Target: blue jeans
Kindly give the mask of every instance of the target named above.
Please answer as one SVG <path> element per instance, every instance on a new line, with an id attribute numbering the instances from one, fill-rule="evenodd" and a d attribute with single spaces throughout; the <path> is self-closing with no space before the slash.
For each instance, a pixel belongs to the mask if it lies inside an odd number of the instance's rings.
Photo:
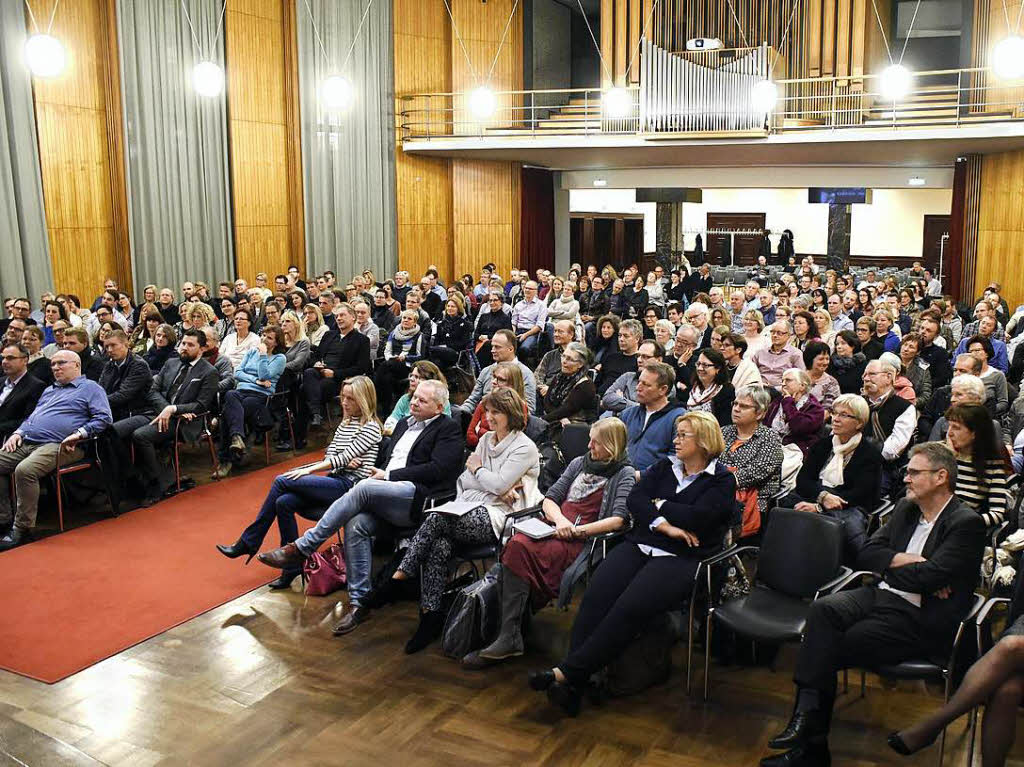
<path id="1" fill-rule="evenodd" d="M 281 474 L 275 479 L 255 521 L 244 530 L 240 538 L 249 548 L 258 549 L 276 517 L 283 547 L 298 537 L 296 514 L 312 519 L 319 518 L 327 508 L 350 490 L 354 484 L 348 477 L 338 478 L 310 474 L 297 479 L 290 479 Z"/>
<path id="2" fill-rule="evenodd" d="M 534 352 L 540 339 L 540 334 L 534 334 L 522 340 L 519 345 L 519 351 L 522 356 L 529 356 Z"/>
<path id="3" fill-rule="evenodd" d="M 306 557 L 313 553 L 331 536 L 341 528 L 345 529 L 344 541 L 346 572 L 350 604 L 357 606 L 370 589 L 372 561 L 372 540 L 383 524 L 399 527 L 409 527 L 413 524 L 412 504 L 416 491 L 415 484 L 407 481 L 394 482 L 385 480 L 366 479 L 356 484 L 353 489 L 331 505 L 317 524 L 294 543 Z"/>

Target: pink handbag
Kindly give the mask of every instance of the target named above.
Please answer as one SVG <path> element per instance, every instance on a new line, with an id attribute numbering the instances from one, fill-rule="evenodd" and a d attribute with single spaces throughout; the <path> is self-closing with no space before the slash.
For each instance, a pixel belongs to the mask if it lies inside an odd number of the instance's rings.
<path id="1" fill-rule="evenodd" d="M 306 559 L 303 565 L 303 573 L 306 581 L 305 594 L 312 596 L 323 596 L 345 587 L 346 583 L 346 571 L 343 550 L 341 544 L 334 544 L 321 552 L 316 552 Z"/>

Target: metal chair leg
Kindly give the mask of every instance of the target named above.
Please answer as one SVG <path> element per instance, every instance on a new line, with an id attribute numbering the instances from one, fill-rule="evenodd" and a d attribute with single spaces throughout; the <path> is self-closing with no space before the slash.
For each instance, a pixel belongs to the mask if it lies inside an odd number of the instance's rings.
<path id="1" fill-rule="evenodd" d="M 709 701 L 709 686 L 712 622 L 713 618 L 714 608 L 709 607 L 706 618 L 705 637 L 705 652 L 704 675 L 704 692 L 703 699 L 705 703 Z"/>
<path id="2" fill-rule="evenodd" d="M 62 487 L 61 476 L 58 469 L 55 479 L 58 512 L 59 522 L 59 527 L 60 533 L 64 531 L 63 510 Z"/>
<path id="3" fill-rule="evenodd" d="M 968 724 L 969 732 L 969 736 L 967 758 L 967 767 L 973 767 L 973 762 L 977 725 L 980 710 L 976 707 L 971 710 Z"/>

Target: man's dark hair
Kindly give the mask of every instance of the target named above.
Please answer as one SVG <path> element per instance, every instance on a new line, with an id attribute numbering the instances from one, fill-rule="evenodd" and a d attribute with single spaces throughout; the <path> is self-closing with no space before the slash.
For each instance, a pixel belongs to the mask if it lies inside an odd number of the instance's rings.
<path id="1" fill-rule="evenodd" d="M 110 332 L 105 340 L 118 340 L 127 345 L 128 343 L 128 337 L 126 333 L 122 330 L 115 330 Z"/>
<path id="2" fill-rule="evenodd" d="M 182 341 L 186 337 L 191 337 L 195 338 L 200 348 L 204 348 L 207 343 L 207 339 L 206 334 L 202 329 L 190 328 L 183 332 L 181 337 Z"/>
<path id="3" fill-rule="evenodd" d="M 30 355 L 26 347 L 19 343 L 6 343 L 2 345 L 2 349 L 5 350 L 8 348 L 12 348 L 16 349 L 19 355 L 26 358 Z"/>
<path id="4" fill-rule="evenodd" d="M 274 277 L 275 282 L 279 280 L 285 281 L 286 283 L 288 279 L 287 275 L 283 274 L 279 274 Z"/>
<path id="5" fill-rule="evenodd" d="M 664 359 L 664 348 L 661 343 L 654 339 L 643 339 L 639 345 L 638 349 L 646 345 L 653 347 L 653 352 L 652 356 L 657 359 Z"/>

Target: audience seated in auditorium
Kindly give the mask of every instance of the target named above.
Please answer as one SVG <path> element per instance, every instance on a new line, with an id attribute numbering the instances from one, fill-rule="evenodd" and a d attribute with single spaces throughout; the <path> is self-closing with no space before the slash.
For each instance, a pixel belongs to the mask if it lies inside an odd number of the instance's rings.
<path id="1" fill-rule="evenodd" d="M 641 473 L 659 460 L 672 454 L 674 442 L 674 420 L 685 412 L 682 408 L 669 402 L 668 394 L 674 383 L 674 374 L 671 367 L 663 363 L 648 363 L 638 377 L 636 392 L 637 404 L 628 407 L 618 416 L 626 426 L 628 436 L 627 449 L 631 464 Z"/>
<path id="2" fill-rule="evenodd" d="M 199 423 L 204 415 L 211 412 L 217 395 L 218 375 L 216 369 L 201 357 L 206 338 L 202 330 L 185 330 L 180 343 L 178 357 L 170 359 L 154 378 L 151 403 L 157 415 L 152 421 L 135 429 L 132 433 L 136 456 L 135 465 L 136 473 L 144 488 L 143 506 L 151 506 L 172 489 L 173 480 L 168 477 L 157 456 L 157 447 L 174 441 L 177 419 Z"/>
<path id="3" fill-rule="evenodd" d="M 695 364 L 696 374 L 692 380 L 692 385 L 685 400 L 681 400 L 688 412 L 701 411 L 712 413 L 721 426 L 732 422 L 732 404 L 735 397 L 735 389 L 729 379 L 729 372 L 724 358 L 720 352 L 712 348 L 702 349 Z"/>
<path id="4" fill-rule="evenodd" d="M 591 677 L 620 655 L 634 638 L 638 629 L 661 612 L 678 608 L 691 593 L 698 561 L 719 550 L 735 515 L 736 483 L 732 471 L 715 461 L 725 449 L 719 425 L 709 413 L 695 412 L 673 419 L 674 456 L 661 458 L 643 474 L 628 497 L 628 509 L 635 523 L 624 542 L 615 547 L 594 574 L 573 625 L 568 655 L 553 669 L 530 673 L 529 684 L 534 690 L 547 691 L 549 700 L 574 717 L 579 712 L 583 693 Z M 647 376 L 653 369 L 648 367 L 641 376 Z"/>
<path id="5" fill-rule="evenodd" d="M 823 513 L 841 520 L 844 526 L 844 562 L 853 565 L 867 538 L 867 514 L 876 508 L 880 500 L 882 457 L 879 447 L 864 432 L 870 416 L 867 402 L 860 395 L 843 394 L 833 403 L 832 434 L 821 436 L 808 450 L 798 474 L 794 491 L 781 500 L 779 505 L 814 513 Z"/>
<path id="6" fill-rule="evenodd" d="M 36 520 L 40 490 L 39 481 L 55 470 L 59 451 L 65 451 L 67 461 L 79 460 L 85 455 L 77 443 L 84 438 L 95 437 L 111 425 L 112 419 L 107 397 L 100 385 L 82 376 L 80 358 L 69 350 L 63 350 L 55 354 L 51 361 L 55 383 L 44 390 L 32 412 L 6 439 L 0 449 L 0 529 L 11 528 L 0 540 L 0 552 L 27 542 Z M 12 512 L 12 477 L 16 499 L 16 510 Z"/>
<path id="7" fill-rule="evenodd" d="M 561 354 L 561 370 L 551 378 L 542 399 L 543 409 L 543 417 L 550 425 L 547 432 L 552 441 L 556 441 L 563 427 L 571 423 L 588 423 L 597 419 L 598 399 L 594 384 L 588 374 L 588 367 L 591 357 L 589 349 L 582 343 L 571 342 Z"/>
<path id="8" fill-rule="evenodd" d="M 28 373 L 28 351 L 20 344 L 3 344 L 2 355 L 3 378 L 0 387 L 0 440 L 5 440 L 31 414 L 47 384 Z"/>
<path id="9" fill-rule="evenodd" d="M 931 443 L 914 447 L 905 475 L 906 497 L 897 504 L 885 525 L 872 536 L 858 556 L 858 567 L 883 575 L 878 586 L 865 585 L 817 599 L 810 609 L 794 675 L 797 693 L 793 715 L 787 727 L 769 742 L 769 746 L 786 752 L 761 760 L 762 767 L 818 767 L 829 762 L 827 739 L 837 687 L 836 674 L 841 668 L 869 668 L 915 659 L 947 660 L 957 626 L 971 607 L 985 540 L 983 521 L 969 506 L 954 495 L 956 464 L 953 454 L 943 444 Z"/>
<path id="10" fill-rule="evenodd" d="M 792 368 L 804 369 L 804 365 L 801 351 L 790 344 L 791 332 L 788 321 L 781 320 L 774 323 L 770 328 L 771 345 L 763 347 L 753 354 L 751 361 L 757 366 L 764 384 L 776 388 L 780 388 L 782 383 L 782 376 L 785 371 Z"/>
<path id="11" fill-rule="evenodd" d="M 987 527 L 994 528 L 1004 521 L 1008 501 L 1007 492 L 1007 482 L 1011 469 L 1001 438 L 1001 431 L 995 426 L 987 409 L 979 404 L 955 404 L 946 412 L 948 427 L 946 441 L 956 457 L 957 471 L 955 487 L 955 494 L 981 515 Z"/>
<path id="12" fill-rule="evenodd" d="M 331 505 L 314 527 L 296 540 L 276 550 L 258 555 L 261 562 L 280 569 L 294 569 L 340 529 L 344 528 L 345 559 L 349 601 L 348 609 L 334 629 L 336 635 L 349 634 L 368 618 L 371 605 L 367 600 L 370 589 L 373 537 L 391 530 L 416 527 L 425 499 L 432 494 L 452 488 L 454 479 L 450 468 L 460 463 L 464 444 L 459 423 L 442 412 L 448 403 L 448 389 L 440 381 L 422 381 L 417 387 L 410 404 L 411 416 L 398 424 L 382 459 L 384 469 L 373 467 L 369 476 Z"/>
<path id="13" fill-rule="evenodd" d="M 627 407 L 636 404 L 636 386 L 639 372 L 627 372 L 618 377 L 606 391 L 600 402 L 600 408 L 603 416 L 619 414 Z M 639 346 L 636 357 L 639 371 L 652 361 L 664 362 L 664 352 L 660 344 L 653 340 L 645 340 Z M 670 398 L 674 398 L 674 392 L 670 392 Z"/>
<path id="14" fill-rule="evenodd" d="M 323 460 L 283 473 L 276 478 L 255 519 L 231 546 L 218 545 L 217 549 L 229 559 L 247 555 L 246 563 L 256 554 L 276 518 L 282 547 L 298 538 L 296 514 L 311 519 L 319 519 L 326 509 L 360 481 L 369 477 L 376 461 L 382 437 L 381 424 L 377 417 L 376 394 L 372 381 L 364 375 L 344 380 L 341 394 L 342 418 L 325 452 Z M 270 584 L 271 589 L 288 588 L 301 571 L 299 565 L 283 569 L 281 576 Z M 328 472 L 324 477 L 318 473 L 324 471 Z"/>
<path id="15" fill-rule="evenodd" d="M 772 398 L 769 390 L 763 386 L 753 385 L 738 390 L 732 406 L 731 423 L 722 428 L 725 449 L 717 461 L 734 472 L 737 487 L 736 498 L 743 510 L 739 538 L 746 538 L 759 532 L 762 521 L 774 503 L 774 497 L 780 492 L 783 457 L 782 443 L 778 434 L 762 423 Z"/>
<path id="16" fill-rule="evenodd" d="M 468 417 L 474 412 L 477 406 L 482 400 L 483 396 L 490 392 L 495 364 L 501 362 L 513 362 L 519 365 L 523 376 L 527 404 L 532 415 L 535 411 L 536 405 L 536 382 L 532 372 L 525 364 L 516 358 L 516 338 L 512 330 L 500 330 L 495 333 L 492 343 L 492 353 L 495 363 L 482 369 L 478 376 L 473 390 L 462 404 L 452 409 L 460 411 Z"/>
<path id="17" fill-rule="evenodd" d="M 593 366 L 599 371 L 595 383 L 598 394 L 603 395 L 621 375 L 628 373 L 635 373 L 637 369 L 637 353 L 639 344 L 643 339 L 642 325 L 636 320 L 628 319 L 621 322 L 618 329 L 618 350 L 610 350 Z"/>
<path id="18" fill-rule="evenodd" d="M 492 391 L 500 389 L 510 389 L 516 392 L 523 403 L 524 413 L 524 418 L 529 418 L 529 414 L 525 399 L 525 391 L 522 370 L 516 361 L 496 363 L 492 376 Z M 483 435 L 492 430 L 483 400 L 475 409 L 466 434 L 466 443 L 469 448 L 475 449 Z"/>

